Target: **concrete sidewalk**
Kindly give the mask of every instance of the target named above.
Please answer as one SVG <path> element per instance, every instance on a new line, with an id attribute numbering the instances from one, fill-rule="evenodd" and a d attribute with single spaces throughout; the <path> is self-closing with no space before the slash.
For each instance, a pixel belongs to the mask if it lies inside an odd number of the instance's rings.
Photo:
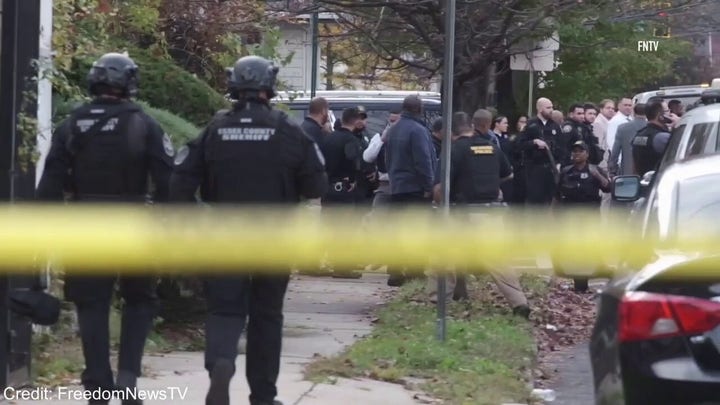
<path id="1" fill-rule="evenodd" d="M 362 279 L 348 280 L 327 278 L 293 277 L 286 300 L 285 311 L 285 332 L 283 344 L 283 359 L 279 381 L 279 399 L 286 405 L 298 404 L 302 405 L 369 404 L 391 403 L 395 405 L 405 405 L 423 403 L 413 399 L 415 393 L 405 390 L 402 386 L 369 380 L 355 380 L 339 379 L 333 384 L 316 384 L 304 380 L 303 373 L 304 366 L 318 355 L 331 355 L 339 352 L 372 330 L 369 312 L 384 301 L 386 295 L 391 289 L 386 286 L 387 275 L 365 273 Z M 203 369 L 203 353 L 179 352 L 160 356 L 145 356 L 145 366 L 152 371 L 138 382 L 138 388 L 149 392 L 165 394 L 165 399 L 145 400 L 146 405 L 178 403 L 198 405 L 203 403 L 209 383 L 207 372 Z M 245 378 L 245 357 L 241 355 L 237 361 L 237 372 L 231 387 L 231 404 L 247 404 L 249 392 Z M 58 405 L 84 404 L 84 401 L 73 401 L 56 398 L 51 400 L 31 401 L 9 401 L 16 404 L 33 404 L 44 403 Z M 121 403 L 116 400 L 113 405 Z"/>

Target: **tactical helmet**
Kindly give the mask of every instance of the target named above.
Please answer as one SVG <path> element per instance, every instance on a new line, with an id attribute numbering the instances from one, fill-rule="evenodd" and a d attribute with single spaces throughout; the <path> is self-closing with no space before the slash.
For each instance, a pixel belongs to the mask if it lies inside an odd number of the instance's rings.
<path id="1" fill-rule="evenodd" d="M 237 98 L 238 92 L 254 92 L 265 91 L 270 99 L 276 96 L 276 79 L 279 68 L 274 66 L 272 62 L 263 58 L 255 56 L 246 56 L 237 60 L 233 67 L 226 70 L 228 77 L 228 91 L 232 98 Z"/>
<path id="2" fill-rule="evenodd" d="M 107 53 L 94 62 L 92 67 L 89 72 L 87 78 L 90 94 L 94 95 L 98 94 L 97 86 L 101 85 L 122 90 L 125 97 L 133 97 L 138 95 L 138 67 L 133 60 L 124 54 L 116 53 Z"/>

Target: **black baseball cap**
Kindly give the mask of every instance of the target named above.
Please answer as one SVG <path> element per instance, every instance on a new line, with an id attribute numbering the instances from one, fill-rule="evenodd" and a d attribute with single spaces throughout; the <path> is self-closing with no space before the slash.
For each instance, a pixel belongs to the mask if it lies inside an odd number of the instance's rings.
<path id="1" fill-rule="evenodd" d="M 588 151 L 588 146 L 585 142 L 580 140 L 581 141 L 577 141 L 572 145 L 572 149 L 579 148 L 584 149 L 582 150 Z"/>

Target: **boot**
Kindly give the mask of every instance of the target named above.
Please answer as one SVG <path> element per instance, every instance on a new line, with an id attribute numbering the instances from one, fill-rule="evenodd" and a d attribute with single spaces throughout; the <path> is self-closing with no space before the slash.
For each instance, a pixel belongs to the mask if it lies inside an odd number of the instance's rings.
<path id="1" fill-rule="evenodd" d="M 230 382 L 234 373 L 234 366 L 228 359 L 218 359 L 215 364 L 210 374 L 211 380 L 209 389 L 206 398 L 206 405 L 230 405 L 229 388 Z"/>
<path id="2" fill-rule="evenodd" d="M 125 397 L 123 397 L 121 404 L 124 405 L 143 405 L 143 401 L 140 399 L 133 398 L 129 395 L 136 386 L 137 381 L 137 377 L 131 372 L 124 370 L 119 370 L 118 373 L 116 385 L 116 390 L 121 390 L 125 393 Z"/>

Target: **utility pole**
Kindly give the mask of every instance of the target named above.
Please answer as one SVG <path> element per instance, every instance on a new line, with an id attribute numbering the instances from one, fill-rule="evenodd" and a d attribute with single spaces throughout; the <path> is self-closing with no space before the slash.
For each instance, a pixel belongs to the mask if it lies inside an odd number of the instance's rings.
<path id="1" fill-rule="evenodd" d="M 319 22 L 319 14 L 316 6 L 312 14 L 311 24 L 312 28 L 312 48 L 311 89 L 311 98 L 314 98 L 316 93 L 317 88 L 318 74 L 318 52 L 319 42 L 318 38 Z"/>
<path id="2" fill-rule="evenodd" d="M 0 198 L 6 205 L 21 199 L 33 199 L 35 187 L 35 177 L 32 165 L 24 172 L 20 169 L 18 161 L 18 146 L 22 144 L 22 137 L 17 128 L 18 114 L 22 113 L 32 118 L 37 117 L 37 106 L 33 100 L 24 100 L 25 91 L 37 92 L 37 87 L 33 88 L 31 80 L 37 73 L 33 68 L 32 62 L 38 58 L 40 19 L 40 0 L 2 0 L 0 65 L 0 138 Z M 32 331 L 32 324 L 26 319 L 11 312 L 9 304 L 9 293 L 17 289 L 25 289 L 36 283 L 35 277 L 2 275 L 0 279 L 0 384 L 2 388 L 28 385 L 31 381 L 30 369 L 31 361 L 30 350 Z M 23 134 L 28 137 L 37 134 Z"/>
<path id="3" fill-rule="evenodd" d="M 444 128 L 444 135 L 442 145 L 442 156 L 441 165 L 443 201 L 442 208 L 446 221 L 450 221 L 450 204 L 449 200 L 450 194 L 450 165 L 451 151 L 453 103 L 455 28 L 456 0 L 448 0 L 445 12 L 445 49 L 443 73 L 443 95 L 442 100 Z M 444 342 L 446 338 L 446 276 L 446 269 L 438 274 L 437 299 L 437 336 L 439 340 Z"/>

